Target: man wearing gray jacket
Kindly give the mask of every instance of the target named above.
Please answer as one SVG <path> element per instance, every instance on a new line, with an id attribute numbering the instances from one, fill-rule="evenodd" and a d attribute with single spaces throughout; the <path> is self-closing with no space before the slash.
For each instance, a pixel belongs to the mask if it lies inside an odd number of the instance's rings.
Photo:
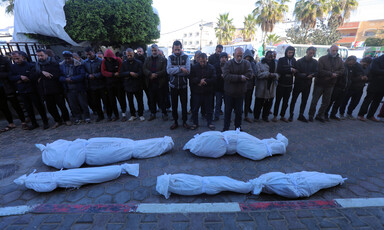
<path id="1" fill-rule="evenodd" d="M 242 110 L 245 93 L 247 92 L 247 80 L 251 78 L 253 73 L 252 71 L 251 64 L 246 60 L 242 58 L 244 51 L 241 47 L 235 48 L 234 58 L 226 63 L 223 70 L 224 84 L 224 98 L 225 104 L 224 123 L 224 127 L 223 131 L 229 130 L 230 123 L 232 110 L 236 111 L 235 112 L 235 129 L 239 128 L 241 129 Z"/>
<path id="2" fill-rule="evenodd" d="M 191 67 L 190 62 L 188 55 L 184 54 L 182 50 L 182 45 L 180 41 L 176 40 L 173 44 L 172 48 L 173 52 L 168 58 L 167 65 L 167 72 L 169 76 L 169 85 L 171 89 L 172 115 L 174 120 L 174 124 L 170 128 L 172 131 L 178 127 L 178 99 L 180 96 L 180 100 L 182 109 L 182 115 L 183 125 L 185 128 L 189 128 L 186 122 L 187 120 L 187 96 L 188 76 L 190 72 Z"/>

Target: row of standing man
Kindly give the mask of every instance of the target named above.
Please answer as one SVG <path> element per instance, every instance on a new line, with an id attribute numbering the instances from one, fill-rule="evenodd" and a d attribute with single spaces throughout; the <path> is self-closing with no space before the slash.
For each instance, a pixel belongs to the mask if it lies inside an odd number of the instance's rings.
<path id="1" fill-rule="evenodd" d="M 178 128 L 178 103 L 180 99 L 183 128 L 196 129 L 199 125 L 199 110 L 207 122 L 207 128 L 216 129 L 212 122 L 220 119 L 222 105 L 224 100 L 224 130 L 229 130 L 232 111 L 235 111 L 235 128 L 240 128 L 244 112 L 244 120 L 251 123 L 260 119 L 268 122 L 274 100 L 273 116 L 272 121 L 276 122 L 279 114 L 281 120 L 285 122 L 293 121 L 295 104 L 298 96 L 302 95 L 298 120 L 305 122 L 316 119 L 322 122 L 332 119 L 339 120 L 338 113 L 343 117 L 348 103 L 347 116 L 351 118 L 353 111 L 359 103 L 365 84 L 369 80 L 366 97 L 360 109 L 358 119 L 365 120 L 364 115 L 368 113 L 367 119 L 378 121 L 374 116 L 383 96 L 384 61 L 382 57 L 376 59 L 364 58 L 359 64 L 354 56 L 348 57 L 345 64 L 338 55 L 338 46 L 331 46 L 328 53 L 317 61 L 313 58 L 316 53 L 316 48 L 308 47 L 306 56 L 296 61 L 294 47 L 288 47 L 285 52 L 285 56 L 276 61 L 272 51 L 268 51 L 262 61 L 255 63 L 251 50 L 236 49 L 230 61 L 221 44 L 216 47 L 215 53 L 208 58 L 205 53 L 197 52 L 193 61 L 182 51 L 181 41 L 174 41 L 171 55 L 167 58 L 163 57 L 157 45 L 151 45 L 151 55 L 146 57 L 142 48 L 138 48 L 136 55 L 130 47 L 125 52 L 126 56 L 125 60 L 115 56 L 111 50 L 106 50 L 103 58 L 97 57 L 94 50 L 88 46 L 85 51 L 87 60 L 76 60 L 71 52 L 63 51 L 64 62 L 59 63 L 45 50 L 37 50 L 38 61 L 34 63 L 28 62 L 25 53 L 16 51 L 11 54 L 13 64 L 1 56 L 0 77 L 1 109 L 5 114 L 9 124 L 5 129 L 12 129 L 14 125 L 6 101 L 11 102 L 21 121 L 24 129 L 34 129 L 38 127 L 34 112 L 35 106 L 43 121 L 44 129 L 49 127 L 45 107 L 55 120 L 54 129 L 65 123 L 67 126 L 72 124 L 66 104 L 68 102 L 71 113 L 75 117 L 74 124 L 91 123 L 89 107 L 98 115 L 96 122 L 103 120 L 105 111 L 108 120 L 112 121 L 120 119 L 117 103 L 118 101 L 122 112 L 122 121 L 146 120 L 144 116 L 143 92 L 146 93 L 151 114 L 148 120 L 152 122 L 156 117 L 157 107 L 161 110 L 163 120 L 168 120 L 167 108 L 172 106 L 172 130 Z M 312 100 L 307 120 L 304 113 L 314 77 L 315 81 Z M 32 124 L 27 126 L 23 113 L 17 100 L 20 95 Z M 192 125 L 187 124 L 188 86 L 191 92 L 190 105 Z M 288 120 L 284 117 L 292 94 Z M 127 118 L 126 113 L 127 107 L 126 98 L 127 96 L 131 116 Z M 322 96 L 321 106 L 316 115 L 316 105 Z M 254 111 L 251 110 L 252 98 L 255 90 Z M 138 103 L 135 109 L 134 97 Z M 253 112 L 253 120 L 248 116 Z"/>

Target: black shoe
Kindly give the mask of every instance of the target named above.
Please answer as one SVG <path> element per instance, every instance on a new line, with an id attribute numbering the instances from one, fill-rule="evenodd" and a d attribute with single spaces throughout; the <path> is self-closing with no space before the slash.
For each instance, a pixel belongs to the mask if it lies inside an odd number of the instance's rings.
<path id="1" fill-rule="evenodd" d="M 27 128 L 29 129 L 27 130 L 33 130 L 39 127 L 40 126 L 36 123 L 37 124 L 33 124 Z"/>
<path id="2" fill-rule="evenodd" d="M 335 120 L 340 121 L 341 119 L 335 115 L 331 115 L 330 118 L 331 119 Z"/>
<path id="3" fill-rule="evenodd" d="M 183 127 L 186 129 L 190 129 L 190 125 L 186 124 L 188 123 L 183 123 Z"/>
<path id="4" fill-rule="evenodd" d="M 157 118 L 156 117 L 154 114 L 151 114 L 148 120 L 149 121 L 151 121 Z"/>
<path id="5" fill-rule="evenodd" d="M 104 117 L 98 117 L 96 120 L 96 122 L 100 122 L 100 121 L 104 120 Z"/>
<path id="6" fill-rule="evenodd" d="M 313 117 L 309 117 L 308 121 L 311 122 L 315 121 L 314 120 Z"/>
<path id="7" fill-rule="evenodd" d="M 292 122 L 293 120 L 293 116 L 290 116 L 288 119 L 289 122 Z"/>
<path id="8" fill-rule="evenodd" d="M 48 123 L 44 123 L 43 126 L 44 131 L 45 130 L 49 128 L 50 127 Z"/>
<path id="9" fill-rule="evenodd" d="M 266 118 L 262 118 L 263 121 L 268 122 L 269 122 L 269 119 L 265 117 Z"/>
<path id="10" fill-rule="evenodd" d="M 325 121 L 323 118 L 319 117 L 316 116 L 315 119 L 316 120 L 321 122 L 324 123 Z"/>
<path id="11" fill-rule="evenodd" d="M 178 123 L 174 123 L 170 128 L 172 130 L 176 129 L 177 127 L 178 129 Z"/>
<path id="12" fill-rule="evenodd" d="M 308 120 L 302 115 L 300 115 L 297 120 L 304 122 L 308 122 Z"/>
<path id="13" fill-rule="evenodd" d="M 167 114 L 163 114 L 162 117 L 163 121 L 168 121 L 168 115 Z"/>

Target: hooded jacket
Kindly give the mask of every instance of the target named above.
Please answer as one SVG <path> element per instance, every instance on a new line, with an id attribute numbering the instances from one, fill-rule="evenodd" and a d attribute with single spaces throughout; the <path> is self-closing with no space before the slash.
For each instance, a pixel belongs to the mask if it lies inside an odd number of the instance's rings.
<path id="1" fill-rule="evenodd" d="M 9 74 L 11 69 L 11 65 L 8 59 L 2 56 L 0 56 L 0 83 L 1 83 L 3 88 L 6 95 L 14 94 L 16 91 L 13 84 L 11 82 L 9 78 Z"/>
<path id="2" fill-rule="evenodd" d="M 64 85 L 64 89 L 67 91 L 71 91 L 82 92 L 86 90 L 85 71 L 84 66 L 78 61 L 74 59 L 73 58 L 74 63 L 73 64 L 69 64 L 65 62 L 65 61 L 60 64 L 60 68 L 61 72 L 60 81 Z M 67 78 L 71 78 L 71 82 L 67 82 L 66 80 Z"/>
<path id="3" fill-rule="evenodd" d="M 236 59 L 233 59 L 225 63 L 223 70 L 224 82 L 224 91 L 226 95 L 233 97 L 243 97 L 245 94 L 247 90 L 247 81 L 242 81 L 241 76 L 242 75 L 243 75 L 248 78 L 251 78 L 253 73 L 252 70 L 250 62 L 242 59 L 238 64 L 235 60 Z"/>
<path id="4" fill-rule="evenodd" d="M 305 56 L 296 62 L 296 68 L 297 72 L 295 74 L 295 87 L 304 88 L 310 87 L 312 83 L 313 78 L 308 78 L 309 75 L 313 75 L 315 78 L 318 74 L 318 61 L 312 58 L 308 61 Z"/>
<path id="5" fill-rule="evenodd" d="M 293 84 L 293 75 L 292 68 L 296 68 L 296 59 L 294 58 L 295 52 L 295 48 L 291 46 L 288 46 L 285 51 L 285 57 L 280 58 L 278 61 L 277 68 L 277 72 L 279 75 L 278 85 L 280 86 L 287 87 L 291 87 Z M 288 58 L 288 54 L 287 56 L 288 51 L 294 51 L 292 58 Z"/>
<path id="6" fill-rule="evenodd" d="M 190 60 L 188 56 L 182 52 L 181 53 L 180 55 L 175 55 L 174 53 L 168 57 L 167 62 L 167 72 L 169 76 L 169 86 L 172 88 L 180 89 L 185 88 L 187 88 L 188 83 L 187 79 L 189 74 L 187 73 L 183 73 L 180 68 L 186 68 L 190 73 L 191 69 Z"/>
<path id="7" fill-rule="evenodd" d="M 190 79 L 191 91 L 196 94 L 207 94 L 214 93 L 215 86 L 216 80 L 216 74 L 214 66 L 208 63 L 203 67 L 198 62 L 197 64 L 193 65 L 191 70 Z M 204 77 L 207 84 L 202 86 L 198 85 Z"/>
<path id="8" fill-rule="evenodd" d="M 152 87 L 162 88 L 167 85 L 167 73 L 166 69 L 167 65 L 167 60 L 163 57 L 161 55 L 157 55 L 159 56 L 153 57 L 154 56 L 147 57 L 144 63 L 143 68 L 143 74 L 144 72 L 146 86 L 152 85 Z M 149 79 L 152 73 L 156 73 L 157 74 L 157 78 L 153 79 Z M 156 64 L 155 68 L 152 68 L 152 65 L 155 60 Z"/>
<path id="9" fill-rule="evenodd" d="M 137 92 L 143 89 L 142 85 L 143 81 L 142 63 L 138 60 L 137 59 L 133 59 L 132 61 L 127 60 L 122 63 L 121 72 L 120 70 L 120 75 L 123 80 L 124 88 L 126 92 Z M 131 72 L 136 73 L 140 76 L 134 77 L 130 75 Z"/>
<path id="10" fill-rule="evenodd" d="M 277 67 L 276 63 L 275 66 L 275 70 L 271 71 L 269 66 L 264 58 L 262 61 L 257 63 L 258 71 L 257 81 L 256 86 L 255 97 L 257 98 L 270 99 L 275 97 L 276 91 L 277 81 L 279 77 L 279 73 L 276 73 Z M 272 73 L 276 77 L 273 79 L 268 76 Z"/>
<path id="11" fill-rule="evenodd" d="M 369 81 L 368 91 L 372 93 L 381 93 L 383 96 L 384 92 L 384 55 L 379 56 L 381 57 L 376 58 L 372 61 L 371 70 L 370 75 L 371 73 L 370 83 Z"/>
<path id="12" fill-rule="evenodd" d="M 332 74 L 335 73 L 339 76 L 343 75 L 345 70 L 344 65 L 342 60 L 339 56 L 333 57 L 329 54 L 328 54 L 319 58 L 318 65 L 318 75 L 315 79 L 315 85 L 318 85 L 324 87 L 334 87 L 337 80 L 337 78 L 332 78 Z"/>
<path id="13" fill-rule="evenodd" d="M 122 61 L 119 57 L 116 57 L 114 53 L 109 49 L 107 49 L 104 54 L 104 60 L 102 61 L 101 70 L 102 75 L 106 77 L 106 86 L 109 87 L 119 86 L 121 84 L 119 76 L 114 76 L 114 73 L 119 72 L 121 67 Z M 112 60 L 108 62 L 107 58 L 112 58 Z"/>
<path id="14" fill-rule="evenodd" d="M 86 74 L 87 83 L 89 91 L 90 90 L 96 90 L 105 88 L 105 78 L 101 73 L 101 71 L 102 59 L 96 57 L 92 60 L 88 58 L 83 63 Z M 90 80 L 89 76 L 92 73 L 95 78 Z"/>
<path id="15" fill-rule="evenodd" d="M 46 61 L 42 62 L 40 61 L 36 62 L 35 69 L 34 74 L 33 72 L 33 77 L 38 83 L 38 87 L 40 91 L 42 96 L 50 95 L 59 94 L 63 93 L 63 87 L 59 80 L 60 76 L 61 76 L 61 72 L 59 64 L 53 59 L 49 56 Z M 45 75 L 41 72 L 44 71 L 51 73 L 53 76 L 50 78 L 45 77 Z"/>
<path id="16" fill-rule="evenodd" d="M 248 62 L 250 62 L 252 70 L 252 76 L 251 78 L 247 80 L 247 90 L 252 90 L 255 85 L 255 77 L 257 76 L 258 72 L 256 64 L 253 57 L 252 52 L 252 51 L 248 49 L 244 51 L 243 58 L 244 60 L 246 57 L 250 57 L 252 59 Z"/>

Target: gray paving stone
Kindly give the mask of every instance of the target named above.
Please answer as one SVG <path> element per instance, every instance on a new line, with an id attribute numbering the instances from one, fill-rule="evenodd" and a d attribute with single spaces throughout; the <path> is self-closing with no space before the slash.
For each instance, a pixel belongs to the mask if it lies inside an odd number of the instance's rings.
<path id="1" fill-rule="evenodd" d="M 188 229 L 189 227 L 189 223 L 187 222 L 173 222 L 172 225 L 172 229 L 177 230 L 181 230 Z"/>
<path id="2" fill-rule="evenodd" d="M 133 192 L 133 200 L 142 201 L 148 197 L 149 196 L 149 192 L 148 189 L 142 188 L 141 190 L 141 188 Z"/>
<path id="3" fill-rule="evenodd" d="M 158 218 L 156 214 L 144 214 L 142 217 L 141 222 L 144 223 L 157 222 L 158 220 Z"/>
<path id="4" fill-rule="evenodd" d="M 110 185 L 106 187 L 105 192 L 111 194 L 115 194 L 121 191 L 124 187 L 124 185 L 122 184 L 117 183 Z"/>
<path id="5" fill-rule="evenodd" d="M 209 213 L 206 215 L 206 219 L 205 217 L 204 222 L 208 223 L 209 222 L 221 222 L 222 220 L 217 213 Z"/>
<path id="6" fill-rule="evenodd" d="M 143 230 L 152 230 L 157 229 L 157 224 L 155 223 L 143 223 L 140 225 L 140 229 Z"/>
<path id="7" fill-rule="evenodd" d="M 287 222 L 283 220 L 273 220 L 269 221 L 269 224 L 276 230 L 283 230 L 288 229 Z"/>
<path id="8" fill-rule="evenodd" d="M 107 224 L 107 229 L 110 230 L 116 230 L 123 229 L 124 225 L 125 224 L 117 224 L 113 223 L 115 224 Z"/>
<path id="9" fill-rule="evenodd" d="M 132 180 L 128 181 L 126 184 L 125 182 L 124 188 L 129 191 L 132 191 L 140 187 L 140 181 L 136 180 Z"/>
<path id="10" fill-rule="evenodd" d="M 16 191 L 10 192 L 6 194 L 3 196 L 3 200 L 8 203 L 16 200 L 21 196 L 23 192 L 18 190 Z"/>
<path id="11" fill-rule="evenodd" d="M 44 224 L 39 226 L 39 230 L 51 230 L 56 229 L 60 226 L 57 224 Z"/>
<path id="12" fill-rule="evenodd" d="M 277 211 L 271 211 L 269 212 L 268 213 L 268 220 L 280 220 L 285 218 Z"/>
<path id="13" fill-rule="evenodd" d="M 77 189 L 69 192 L 69 194 L 67 196 L 66 200 L 70 202 L 75 202 L 83 198 L 84 198 L 87 193 L 87 191 L 80 188 L 81 189 Z"/>
<path id="14" fill-rule="evenodd" d="M 140 223 L 140 218 L 141 220 L 140 214 L 127 214 L 126 217 L 127 221 L 126 219 L 126 226 L 124 226 L 128 229 L 139 229 Z"/>
<path id="15" fill-rule="evenodd" d="M 95 184 L 95 186 L 89 189 L 87 195 L 88 197 L 92 198 L 96 198 L 102 195 L 103 193 L 104 195 L 105 190 L 103 186 L 96 186 Z"/>
<path id="16" fill-rule="evenodd" d="M 78 223 L 80 224 L 76 224 L 72 225 L 71 229 L 74 230 L 90 229 L 92 228 L 92 224 L 82 223 Z"/>
<path id="17" fill-rule="evenodd" d="M 257 227 L 257 223 L 255 222 L 238 222 L 237 225 L 237 229 L 247 230 L 251 230 L 258 229 Z"/>
<path id="18" fill-rule="evenodd" d="M 85 214 L 84 214 L 76 220 L 76 223 L 93 223 L 94 219 L 94 214 L 87 213 Z"/>
<path id="19" fill-rule="evenodd" d="M 95 199 L 95 203 L 98 204 L 108 204 L 112 203 L 112 196 L 110 195 L 105 194 Z"/>
<path id="20" fill-rule="evenodd" d="M 251 212 L 250 214 L 253 218 L 257 224 L 257 226 L 258 228 L 267 230 L 268 229 L 272 229 L 272 228 L 268 223 L 267 219 L 267 215 L 266 213 L 256 212 Z"/>

